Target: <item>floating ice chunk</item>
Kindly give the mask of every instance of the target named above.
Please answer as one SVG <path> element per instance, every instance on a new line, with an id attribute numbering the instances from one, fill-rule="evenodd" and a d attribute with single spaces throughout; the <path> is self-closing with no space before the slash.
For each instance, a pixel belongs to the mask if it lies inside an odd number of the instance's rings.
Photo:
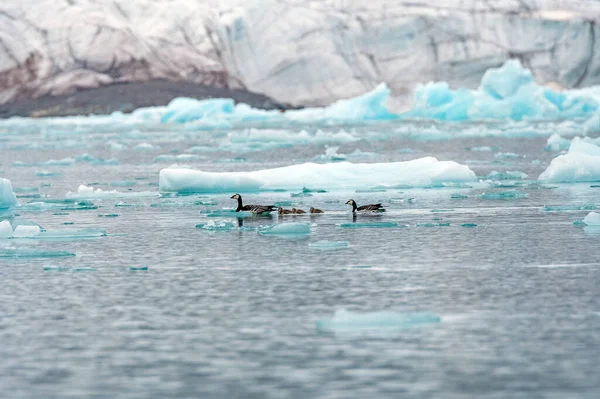
<path id="1" fill-rule="evenodd" d="M 588 143 L 575 136 L 571 143 L 568 153 L 554 158 L 546 170 L 539 176 L 539 180 L 555 182 L 571 182 L 600 181 L 600 148 L 592 143 Z"/>
<path id="2" fill-rule="evenodd" d="M 223 217 L 244 218 L 248 218 L 257 216 L 253 213 L 248 211 L 243 211 L 237 212 L 233 209 L 222 209 L 220 210 L 213 210 L 207 213 L 206 216 L 209 217 Z"/>
<path id="3" fill-rule="evenodd" d="M 97 158 L 87 153 L 81 155 L 76 157 L 76 161 L 79 162 L 85 162 L 90 164 L 91 165 L 99 166 L 106 165 L 119 165 L 119 161 L 118 160 L 113 158 L 109 159 L 106 160 L 101 158 Z"/>
<path id="4" fill-rule="evenodd" d="M 149 269 L 149 267 L 147 266 L 131 266 L 130 268 L 129 266 L 129 271 L 148 271 Z"/>
<path id="5" fill-rule="evenodd" d="M 108 145 L 110 150 L 113 151 L 122 151 L 127 149 L 127 146 L 121 143 L 120 143 L 113 141 L 109 141 Z"/>
<path id="6" fill-rule="evenodd" d="M 51 209 L 66 210 L 91 210 L 99 208 L 92 202 L 86 200 L 68 199 L 63 199 L 55 200 L 42 199 L 38 200 L 33 200 L 26 204 L 22 205 L 22 209 L 33 211 L 43 211 Z"/>
<path id="7" fill-rule="evenodd" d="M 600 213 L 594 212 L 590 212 L 583 220 L 584 223 L 589 226 L 600 226 Z"/>
<path id="8" fill-rule="evenodd" d="M 475 180 L 475 174 L 467 166 L 451 161 L 439 161 L 431 156 L 410 161 L 389 163 L 357 164 L 347 162 L 323 164 L 307 163 L 285 167 L 248 172 L 232 172 L 224 173 L 196 171 L 188 169 L 169 168 L 160 170 L 159 187 L 161 192 L 195 193 L 224 192 L 248 192 L 279 189 L 290 190 L 299 190 L 307 186 L 315 186 L 330 189 L 349 189 L 378 187 L 382 188 L 398 186 L 409 183 L 414 186 L 423 186 L 448 182 L 465 182 Z"/>
<path id="9" fill-rule="evenodd" d="M 307 235 L 311 233 L 311 225 L 307 223 L 301 223 L 291 222 L 289 223 L 282 223 L 274 225 L 268 226 L 262 226 L 258 229 L 260 234 L 269 235 Z"/>
<path id="10" fill-rule="evenodd" d="M 128 192 L 120 192 L 116 190 L 106 191 L 99 188 L 94 190 L 94 188 L 90 186 L 80 185 L 76 193 L 70 192 L 70 191 L 66 193 L 66 199 L 93 199 L 116 198 L 148 198 L 159 197 L 160 195 L 159 193 L 146 191 L 140 192 L 136 192 L 132 191 Z"/>
<path id="11" fill-rule="evenodd" d="M 13 191 L 11 181 L 4 178 L 0 178 L 0 209 L 4 209 L 16 206 L 20 205 L 19 204 L 15 195 Z"/>
<path id="12" fill-rule="evenodd" d="M 140 143 L 133 147 L 134 150 L 137 151 L 152 151 L 157 150 L 161 147 L 148 143 Z"/>
<path id="13" fill-rule="evenodd" d="M 53 239 L 57 240 L 68 239 L 81 239 L 101 237 L 107 236 L 107 232 L 103 229 L 91 228 L 87 228 L 79 230 L 75 229 L 53 230 L 48 231 L 44 231 L 35 236 L 31 236 L 32 238 L 39 239 Z"/>
<path id="14" fill-rule="evenodd" d="M 45 258 L 64 257 L 68 257 L 77 256 L 73 253 L 64 251 L 48 250 L 43 250 L 24 248 L 0 248 L 0 258 Z"/>
<path id="15" fill-rule="evenodd" d="M 461 224 L 461 228 L 462 227 L 470 228 L 477 227 L 477 224 L 473 223 L 465 223 Z"/>
<path id="16" fill-rule="evenodd" d="M 481 146 L 479 147 L 473 147 L 469 148 L 470 151 L 477 152 L 490 152 L 494 150 L 491 147 L 487 146 Z"/>
<path id="17" fill-rule="evenodd" d="M 575 204 L 571 205 L 558 205 L 554 206 L 550 205 L 543 206 L 543 210 L 549 212 L 558 211 L 562 211 L 585 210 L 594 210 L 598 209 L 598 206 L 594 204 L 584 204 L 580 205 L 578 204 Z"/>
<path id="18" fill-rule="evenodd" d="M 555 133 L 553 135 L 548 138 L 545 148 L 546 151 L 559 151 L 568 149 L 570 145 L 571 141 L 571 140 L 563 138 L 559 135 L 559 134 Z"/>
<path id="19" fill-rule="evenodd" d="M 488 174 L 487 178 L 491 179 L 500 180 L 512 180 L 525 179 L 529 176 L 523 172 L 519 171 L 509 171 L 503 172 L 493 171 Z"/>
<path id="20" fill-rule="evenodd" d="M 427 223 L 417 223 L 416 226 L 419 227 L 446 227 L 450 226 L 450 223 L 446 222 L 438 223 L 425 222 Z"/>
<path id="21" fill-rule="evenodd" d="M 230 221 L 225 220 L 221 221 L 212 221 L 212 220 L 204 224 L 197 224 L 196 227 L 197 228 L 209 231 L 230 231 L 236 229 L 237 225 Z"/>
<path id="22" fill-rule="evenodd" d="M 312 159 L 315 161 L 334 162 L 347 160 L 348 156 L 344 154 L 338 154 L 337 152 L 339 148 L 340 147 L 334 146 L 336 147 L 326 147 L 324 155 L 320 155 Z"/>
<path id="23" fill-rule="evenodd" d="M 484 193 L 479 196 L 480 199 L 489 200 L 510 200 L 514 199 L 527 198 L 529 194 L 518 191 L 512 190 L 507 190 L 507 191 L 487 193 Z"/>
<path id="24" fill-rule="evenodd" d="M 61 172 L 56 172 L 44 171 L 40 171 L 35 174 L 38 177 L 56 177 L 61 176 L 64 174 Z"/>
<path id="25" fill-rule="evenodd" d="M 0 222 L 0 239 L 9 238 L 13 236 L 13 230 L 11 225 L 9 221 L 5 220 L 1 221 Z"/>
<path id="26" fill-rule="evenodd" d="M 425 324 L 440 323 L 442 319 L 437 315 L 425 312 L 407 313 L 398 313 L 386 311 L 367 313 L 358 313 L 350 312 L 343 309 L 335 311 L 333 318 L 316 321 L 316 328 L 324 330 L 334 330 L 375 329 L 394 329 L 412 327 Z"/>
<path id="27" fill-rule="evenodd" d="M 498 159 L 511 159 L 520 158 L 521 156 L 515 153 L 509 152 L 499 152 L 495 154 L 494 153 L 494 157 Z"/>
<path id="28" fill-rule="evenodd" d="M 354 223 L 343 223 L 339 224 L 340 228 L 352 229 L 369 228 L 388 228 L 401 227 L 405 227 L 404 225 L 400 225 L 396 222 L 377 222 L 363 223 L 358 222 Z"/>
<path id="29" fill-rule="evenodd" d="M 350 243 L 346 241 L 332 241 L 322 240 L 313 243 L 309 243 L 309 247 L 314 249 L 323 250 L 331 250 L 344 249 L 349 247 Z"/>
<path id="30" fill-rule="evenodd" d="M 454 193 L 450 195 L 451 200 L 452 199 L 467 199 L 468 197 L 469 196 L 458 193 Z"/>
<path id="31" fill-rule="evenodd" d="M 234 101 L 231 99 L 215 99 L 199 100 L 191 98 L 180 97 L 174 99 L 169 103 L 160 119 L 161 123 L 184 123 L 198 120 L 206 118 L 223 118 L 231 115 L 234 111 Z"/>
<path id="32" fill-rule="evenodd" d="M 12 166 L 19 167 L 45 166 L 69 166 L 75 164 L 76 160 L 72 158 L 62 158 L 64 159 L 57 160 L 51 159 L 47 161 L 39 163 L 27 163 L 20 161 L 14 162 Z"/>
<path id="33" fill-rule="evenodd" d="M 72 271 L 73 269 L 72 267 L 61 265 L 46 265 L 42 267 L 44 271 L 56 271 L 61 272 L 68 271 Z"/>
<path id="34" fill-rule="evenodd" d="M 22 225 L 18 225 L 15 229 L 13 233 L 13 237 L 16 238 L 27 238 L 37 236 L 39 235 L 41 231 L 39 226 Z"/>

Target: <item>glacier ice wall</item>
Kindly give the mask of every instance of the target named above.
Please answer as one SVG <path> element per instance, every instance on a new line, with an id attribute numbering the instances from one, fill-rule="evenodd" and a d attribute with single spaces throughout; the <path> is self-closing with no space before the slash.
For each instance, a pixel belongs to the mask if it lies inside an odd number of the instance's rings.
<path id="1" fill-rule="evenodd" d="M 199 2 L 184 0 L 136 0 L 125 2 L 108 2 L 97 0 L 25 0 L 0 2 L 0 103 L 46 95 L 67 94 L 81 88 L 92 88 L 113 83 L 164 79 L 243 89 L 265 94 L 277 100 L 298 105 L 323 105 L 365 93 L 383 81 L 397 95 L 412 93 L 418 82 L 447 81 L 453 87 L 475 88 L 487 69 L 501 65 L 506 59 L 517 58 L 532 71 L 537 83 L 553 83 L 570 88 L 600 84 L 600 53 L 596 51 L 600 31 L 597 27 L 600 3 L 592 0 L 503 0 L 497 1 L 457 0 L 404 2 L 349 0 L 302 1 L 298 0 L 210 0 Z"/>

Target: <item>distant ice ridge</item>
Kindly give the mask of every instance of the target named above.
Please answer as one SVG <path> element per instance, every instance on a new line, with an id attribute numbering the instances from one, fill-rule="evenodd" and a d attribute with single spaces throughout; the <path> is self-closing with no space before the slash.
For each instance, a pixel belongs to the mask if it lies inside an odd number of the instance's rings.
<path id="1" fill-rule="evenodd" d="M 159 176 L 159 188 L 161 192 L 196 193 L 237 192 L 251 192 L 277 190 L 301 190 L 305 187 L 311 188 L 340 189 L 350 189 L 380 187 L 392 187 L 410 184 L 412 186 L 428 186 L 451 182 L 469 182 L 475 180 L 475 173 L 466 166 L 452 161 L 439 161 L 431 156 L 410 161 L 387 163 L 351 163 L 345 162 L 321 164 L 309 163 L 293 165 L 285 167 L 246 172 L 207 172 L 178 168 L 161 169 Z"/>
<path id="2" fill-rule="evenodd" d="M 577 182 L 600 181 L 600 147 L 592 143 L 586 141 L 576 136 L 571 142 L 568 152 L 553 159 L 547 169 L 539 176 L 539 180 L 543 180 L 553 182 Z"/>
<path id="3" fill-rule="evenodd" d="M 19 205 L 16 197 L 13 191 L 11 181 L 4 178 L 0 178 L 0 209 L 4 209 Z"/>

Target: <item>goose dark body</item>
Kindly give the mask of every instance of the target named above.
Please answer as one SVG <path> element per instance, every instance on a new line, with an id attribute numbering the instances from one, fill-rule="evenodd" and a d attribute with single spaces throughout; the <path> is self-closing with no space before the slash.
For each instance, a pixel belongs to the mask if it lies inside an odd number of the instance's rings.
<path id="1" fill-rule="evenodd" d="M 267 213 L 273 211 L 275 207 L 271 205 L 243 205 L 242 198 L 240 194 L 234 194 L 230 199 L 236 199 L 238 203 L 236 210 L 236 212 L 245 211 L 250 212 L 256 214 L 260 214 Z"/>
<path id="2" fill-rule="evenodd" d="M 356 202 L 352 199 L 351 199 L 345 203 L 353 206 L 353 210 L 351 211 L 356 212 L 384 212 L 385 210 L 382 205 L 381 203 L 364 205 L 360 206 L 357 206 Z"/>
<path id="3" fill-rule="evenodd" d="M 310 209 L 310 213 L 312 214 L 316 214 L 325 213 L 322 210 L 312 207 Z"/>

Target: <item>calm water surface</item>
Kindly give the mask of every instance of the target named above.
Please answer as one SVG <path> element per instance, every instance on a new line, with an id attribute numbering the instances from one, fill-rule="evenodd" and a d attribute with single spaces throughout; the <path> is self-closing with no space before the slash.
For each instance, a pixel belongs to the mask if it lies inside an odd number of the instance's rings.
<path id="1" fill-rule="evenodd" d="M 175 155 L 195 146 L 216 147 L 228 133 L 138 130 L 81 132 L 75 127 L 51 130 L 35 126 L 0 130 L 0 175 L 11 179 L 22 204 L 41 199 L 62 199 L 81 184 L 126 192 L 151 191 L 147 196 L 91 200 L 98 209 L 73 210 L 25 208 L 0 216 L 19 224 L 28 219 L 48 230 L 103 228 L 109 236 L 87 239 L 16 239 L 0 241 L 0 252 L 8 248 L 73 252 L 75 257 L 0 259 L 0 397 L 13 398 L 484 398 L 596 398 L 600 397 L 600 231 L 572 225 L 590 210 L 545 211 L 543 206 L 574 205 L 600 206 L 600 189 L 586 184 L 540 185 L 534 181 L 556 154 L 544 150 L 546 138 L 498 138 L 425 141 L 391 135 L 389 125 L 348 130 L 365 140 L 339 144 L 339 153 L 350 154 L 357 150 L 374 154 L 352 162 L 383 162 L 413 159 L 428 155 L 468 164 L 482 179 L 492 171 L 522 171 L 530 176 L 525 182 L 503 181 L 508 187 L 494 188 L 482 181 L 469 188 L 394 189 L 383 192 L 358 193 L 353 191 L 315 193 L 312 197 L 292 198 L 289 192 L 245 194 L 246 202 L 268 204 L 284 200 L 306 210 L 312 205 L 325 210 L 325 215 L 289 217 L 284 220 L 312 223 L 311 235 L 285 238 L 261 235 L 251 229 L 210 232 L 195 225 L 224 219 L 206 217 L 206 211 L 234 206 L 230 193 L 198 196 L 152 197 L 158 190 L 158 170 L 177 161 L 152 161 L 159 155 Z M 307 161 L 325 153 L 325 143 L 286 143 L 273 149 L 249 139 L 242 147 L 195 153 L 205 158 L 182 162 L 203 170 L 254 170 Z M 315 323 L 342 309 L 357 312 L 393 311 L 397 313 L 428 312 L 441 316 L 441 323 L 393 329 L 318 330 Z M 104 159 L 117 158 L 119 165 L 94 165 L 84 161 L 65 166 L 14 166 L 17 161 L 29 164 L 85 154 Z M 359 203 L 383 202 L 389 211 L 380 216 L 353 219 L 345 202 L 352 197 Z M 350 242 L 350 248 L 322 252 L 308 245 L 321 240 Z M 510 200 L 485 200 L 480 194 L 514 190 L 528 196 Z M 347 229 L 340 223 L 397 222 L 401 227 Z M 281 223 L 281 218 L 245 218 L 245 228 Z M 142 152 L 133 148 L 142 142 L 160 147 Z M 38 177 L 40 171 L 62 172 L 60 177 Z M 470 151 L 480 146 L 492 146 L 492 151 Z M 63 266 L 65 271 L 43 270 L 49 266 Z M 469 198 L 451 200 L 451 194 L 461 194 Z M 516 159 L 497 154 L 516 153 Z"/>

